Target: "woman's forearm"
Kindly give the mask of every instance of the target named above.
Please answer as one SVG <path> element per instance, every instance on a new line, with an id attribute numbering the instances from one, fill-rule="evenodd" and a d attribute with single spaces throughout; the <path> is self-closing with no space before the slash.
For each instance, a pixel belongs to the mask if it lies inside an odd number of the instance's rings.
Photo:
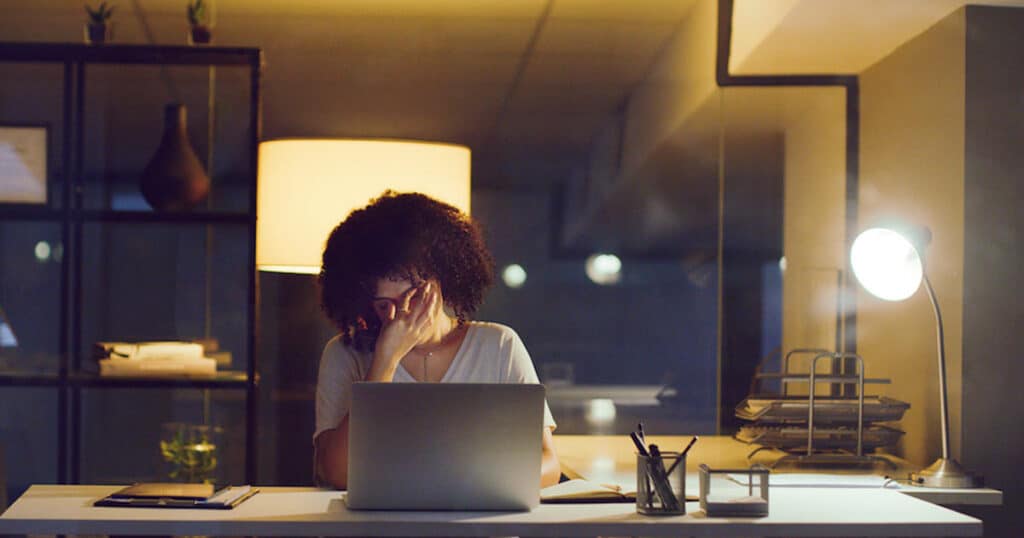
<path id="1" fill-rule="evenodd" d="M 554 446 L 552 435 L 550 430 L 545 427 L 542 442 L 542 457 L 541 480 L 541 488 L 557 484 L 559 481 L 561 474 L 560 464 Z"/>
<path id="2" fill-rule="evenodd" d="M 560 464 L 555 454 L 545 451 L 542 458 L 541 488 L 557 484 L 559 481 L 561 474 Z"/>
<path id="3" fill-rule="evenodd" d="M 315 449 L 316 469 L 320 479 L 339 489 L 347 489 L 349 420 L 347 414 L 337 428 L 324 431 L 317 437 Z"/>

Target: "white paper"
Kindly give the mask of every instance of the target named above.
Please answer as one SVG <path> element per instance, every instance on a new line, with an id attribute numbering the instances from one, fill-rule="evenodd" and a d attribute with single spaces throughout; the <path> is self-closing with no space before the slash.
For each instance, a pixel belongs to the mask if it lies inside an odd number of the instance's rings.
<path id="1" fill-rule="evenodd" d="M 887 477 L 875 475 L 850 474 L 804 473 L 772 473 L 769 477 L 769 486 L 774 487 L 817 487 L 862 488 L 899 487 L 894 483 L 886 484 Z M 729 474 L 729 479 L 741 485 L 747 486 L 749 481 L 748 475 L 742 474 Z M 755 479 L 755 487 L 758 481 Z"/>

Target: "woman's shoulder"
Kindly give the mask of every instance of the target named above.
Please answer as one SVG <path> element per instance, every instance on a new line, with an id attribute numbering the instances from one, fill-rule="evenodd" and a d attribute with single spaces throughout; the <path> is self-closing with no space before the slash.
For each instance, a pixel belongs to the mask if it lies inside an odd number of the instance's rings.
<path id="1" fill-rule="evenodd" d="M 493 322 L 481 321 L 471 321 L 469 324 L 471 330 L 477 338 L 502 342 L 502 341 L 520 339 L 515 330 L 508 326 L 503 324 Z"/>
<path id="2" fill-rule="evenodd" d="M 344 343 L 342 336 L 339 334 L 330 339 L 325 345 L 322 354 L 321 362 L 329 363 L 339 365 L 353 364 L 362 362 L 366 359 L 365 354 Z"/>

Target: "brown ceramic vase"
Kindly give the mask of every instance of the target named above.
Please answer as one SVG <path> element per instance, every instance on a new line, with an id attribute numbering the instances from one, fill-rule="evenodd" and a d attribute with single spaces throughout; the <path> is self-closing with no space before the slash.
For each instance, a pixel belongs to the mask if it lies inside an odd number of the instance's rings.
<path id="1" fill-rule="evenodd" d="M 188 138 L 186 127 L 186 106 L 176 103 L 165 106 L 164 129 L 160 143 L 155 153 L 143 170 L 140 181 L 140 189 L 147 203 L 156 211 L 171 212 L 188 211 L 206 199 L 210 189 L 210 181 Z"/>

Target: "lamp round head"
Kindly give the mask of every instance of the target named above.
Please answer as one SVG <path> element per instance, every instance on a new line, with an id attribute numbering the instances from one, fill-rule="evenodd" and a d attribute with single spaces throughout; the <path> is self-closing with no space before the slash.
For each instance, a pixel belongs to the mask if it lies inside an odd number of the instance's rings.
<path id="1" fill-rule="evenodd" d="M 881 299 L 891 301 L 903 300 L 914 294 L 920 285 L 923 277 L 923 266 L 921 255 L 910 240 L 898 232 L 885 228 L 871 228 L 858 235 L 851 248 L 851 263 L 855 277 L 868 292 Z"/>

